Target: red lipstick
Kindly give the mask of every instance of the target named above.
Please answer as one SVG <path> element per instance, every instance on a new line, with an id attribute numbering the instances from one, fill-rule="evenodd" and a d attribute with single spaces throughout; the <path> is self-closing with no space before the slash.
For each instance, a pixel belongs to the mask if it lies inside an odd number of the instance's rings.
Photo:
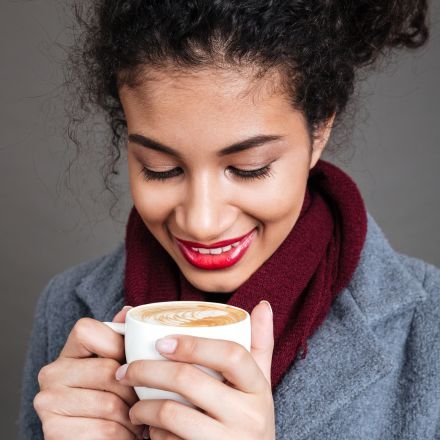
<path id="1" fill-rule="evenodd" d="M 195 267 L 206 270 L 215 270 L 227 268 L 237 263 L 245 254 L 256 234 L 256 229 L 254 229 L 243 236 L 226 240 L 207 245 L 200 243 L 192 242 L 175 238 L 177 244 L 186 260 Z"/>

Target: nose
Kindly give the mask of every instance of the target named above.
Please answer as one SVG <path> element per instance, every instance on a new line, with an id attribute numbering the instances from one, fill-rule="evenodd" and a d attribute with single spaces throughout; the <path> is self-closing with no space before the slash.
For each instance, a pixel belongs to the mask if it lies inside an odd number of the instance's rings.
<path id="1" fill-rule="evenodd" d="M 227 230 L 233 225 L 237 215 L 237 210 L 228 200 L 226 193 L 218 180 L 206 173 L 189 182 L 186 194 L 182 203 L 176 211 L 176 219 L 177 225 L 187 239 L 204 243 L 215 241 L 222 237 Z"/>

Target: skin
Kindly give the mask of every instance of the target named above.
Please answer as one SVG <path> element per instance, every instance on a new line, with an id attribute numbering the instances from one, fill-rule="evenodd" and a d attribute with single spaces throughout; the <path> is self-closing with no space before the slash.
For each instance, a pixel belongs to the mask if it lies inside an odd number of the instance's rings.
<path id="1" fill-rule="evenodd" d="M 175 261 L 188 281 L 203 291 L 230 292 L 236 290 L 271 256 L 288 235 L 298 218 L 303 202 L 309 171 L 320 158 L 330 132 L 329 124 L 317 132 L 313 143 L 302 113 L 293 109 L 284 93 L 279 92 L 272 86 L 280 81 L 272 75 L 257 82 L 252 80 L 251 72 L 219 71 L 208 70 L 195 73 L 181 73 L 159 72 L 134 88 L 122 87 L 120 97 L 126 118 L 129 135 L 139 134 L 171 147 L 179 156 L 156 151 L 131 140 L 128 144 L 128 165 L 131 191 L 134 204 L 147 227 Z M 252 244 L 242 259 L 230 268 L 210 271 L 196 268 L 185 260 L 173 237 L 208 245 L 224 240 L 242 236 L 255 228 L 257 232 Z M 221 150 L 230 145 L 258 135 L 277 135 L 282 139 L 233 154 L 218 156 Z M 270 176 L 254 179 L 244 179 L 234 174 L 233 169 L 248 170 L 260 169 L 270 164 Z M 142 172 L 144 168 L 154 172 L 181 170 L 181 174 L 165 180 L 146 180 Z"/>
<path id="2" fill-rule="evenodd" d="M 130 134 L 141 134 L 171 147 L 177 154 L 159 152 L 135 142 L 128 142 L 128 168 L 133 201 L 145 224 L 175 261 L 189 282 L 207 292 L 230 292 L 238 288 L 274 253 L 297 221 L 303 202 L 309 171 L 319 159 L 329 136 L 331 121 L 311 136 L 302 114 L 290 105 L 286 96 L 274 87 L 278 78 L 268 77 L 255 82 L 250 72 L 204 70 L 199 72 L 162 71 L 148 72 L 148 78 L 131 88 L 122 87 L 120 95 Z M 40 391 L 33 402 L 42 423 L 46 439 L 125 439 L 142 438 L 143 426 L 150 425 L 150 437 L 155 440 L 275 439 L 275 420 L 270 378 L 273 347 L 273 319 L 270 306 L 262 301 L 251 312 L 252 339 L 250 352 L 232 342 L 177 335 L 169 337 L 177 345 L 172 353 L 165 353 L 157 344 L 156 349 L 171 361 L 139 361 L 124 365 L 124 339 L 97 320 L 81 319 L 74 327 L 59 358 L 41 370 L 39 377 Z M 198 270 L 186 261 L 175 243 L 173 237 L 209 244 L 243 235 L 256 227 L 255 238 L 242 260 L 230 268 L 218 270 Z M 132 386 L 149 386 L 177 392 L 193 403 L 197 410 L 169 400 L 137 401 Z M 235 153 L 219 156 L 219 151 L 230 145 L 258 135 L 276 135 L 281 139 Z M 270 164 L 270 171 L 264 178 L 240 179 L 233 170 L 258 170 Z M 164 180 L 146 180 L 142 173 L 144 166 L 153 172 L 179 171 L 174 177 Z M 190 364 L 198 364 L 221 372 L 227 381 L 220 382 Z M 123 309 L 115 318 L 115 322 L 124 322 L 126 313 Z"/>
<path id="3" fill-rule="evenodd" d="M 124 440 L 142 437 L 142 427 L 136 426 L 129 420 L 129 410 L 137 400 L 133 389 L 119 384 L 115 377 L 115 373 L 125 359 L 123 339 L 103 324 L 93 319 L 83 318 L 77 322 L 72 330 L 60 355 L 57 359 L 40 370 L 38 378 L 40 389 L 34 400 L 34 407 L 41 420 L 45 439 L 98 439 L 111 438 Z M 114 317 L 114 322 L 124 322 L 126 311 L 124 309 Z"/>

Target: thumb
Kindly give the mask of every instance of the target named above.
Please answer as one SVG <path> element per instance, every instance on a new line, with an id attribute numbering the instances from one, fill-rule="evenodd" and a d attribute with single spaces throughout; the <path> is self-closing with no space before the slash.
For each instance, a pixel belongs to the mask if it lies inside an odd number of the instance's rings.
<path id="1" fill-rule="evenodd" d="M 127 312 L 133 307 L 131 306 L 124 306 L 114 317 L 112 322 L 117 323 L 124 323 L 125 321 Z"/>
<path id="2" fill-rule="evenodd" d="M 252 310 L 251 317 L 251 354 L 263 373 L 270 385 L 271 381 L 271 372 L 272 356 L 274 344 L 273 327 L 273 315 L 271 305 L 266 301 L 262 301 Z"/>

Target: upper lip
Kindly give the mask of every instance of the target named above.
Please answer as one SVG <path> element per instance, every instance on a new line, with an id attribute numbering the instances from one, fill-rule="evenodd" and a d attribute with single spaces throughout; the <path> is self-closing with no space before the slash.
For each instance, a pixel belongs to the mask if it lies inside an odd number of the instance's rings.
<path id="1" fill-rule="evenodd" d="M 250 234 L 254 229 L 239 237 L 228 239 L 214 243 L 210 244 L 206 244 L 195 242 L 185 240 L 175 237 L 177 241 L 188 247 L 198 248 L 211 249 L 217 248 L 224 247 L 229 245 L 240 241 Z"/>

